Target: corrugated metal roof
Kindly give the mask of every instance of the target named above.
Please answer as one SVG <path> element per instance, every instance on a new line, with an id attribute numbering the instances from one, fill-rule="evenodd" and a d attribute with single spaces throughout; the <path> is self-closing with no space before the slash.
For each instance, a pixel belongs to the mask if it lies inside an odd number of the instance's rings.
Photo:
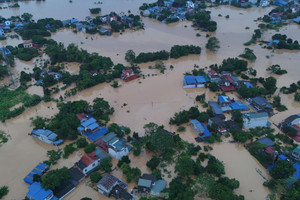
<path id="1" fill-rule="evenodd" d="M 188 76 L 184 76 L 184 81 L 185 79 L 186 84 L 196 84 L 196 81 L 194 77 L 190 75 L 186 75 Z"/>
<path id="2" fill-rule="evenodd" d="M 140 178 L 139 178 L 138 182 L 138 186 L 146 187 L 150 188 L 151 186 L 151 181 L 149 180 L 144 179 Z"/>

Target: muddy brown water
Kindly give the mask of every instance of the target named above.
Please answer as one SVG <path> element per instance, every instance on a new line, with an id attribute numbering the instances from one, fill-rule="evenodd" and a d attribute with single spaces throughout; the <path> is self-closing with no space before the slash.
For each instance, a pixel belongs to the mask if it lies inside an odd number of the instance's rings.
<path id="1" fill-rule="evenodd" d="M 216 63 L 220 64 L 224 58 L 237 56 L 242 53 L 245 47 L 241 44 L 249 41 L 258 24 L 255 20 L 271 10 L 271 8 L 252 8 L 246 10 L 223 6 L 216 8 L 212 8 L 212 19 L 218 22 L 218 30 L 214 34 L 220 41 L 221 48 L 215 53 L 206 50 L 205 45 L 207 41 L 206 33 L 200 32 L 201 37 L 195 37 L 198 31 L 192 30 L 190 22 L 183 22 L 167 25 L 146 18 L 142 19 L 145 24 L 145 30 L 134 31 L 127 31 L 121 35 L 116 33 L 111 37 L 105 37 L 85 34 L 80 32 L 76 34 L 67 29 L 59 31 L 51 37 L 67 45 L 73 43 L 90 52 L 97 52 L 105 56 L 110 56 L 115 63 L 127 64 L 124 59 L 125 52 L 129 49 L 133 49 L 136 53 L 160 50 L 169 50 L 174 44 L 191 44 L 202 46 L 202 55 L 187 56 L 179 59 L 171 59 L 165 62 L 167 69 L 163 75 L 156 71 L 147 68 L 155 63 L 148 63 L 140 65 L 144 74 L 149 76 L 126 83 L 119 80 L 121 87 L 116 89 L 105 83 L 85 90 L 66 100 L 71 101 L 83 99 L 92 102 L 95 97 L 104 97 L 116 110 L 110 121 L 127 126 L 143 136 L 143 125 L 150 122 L 164 125 L 167 130 L 176 131 L 177 127 L 168 125 L 169 118 L 182 109 L 187 109 L 196 104 L 194 98 L 199 94 L 206 93 L 207 99 L 215 99 L 214 94 L 209 92 L 204 88 L 192 89 L 182 89 L 183 74 L 193 69 L 194 64 L 204 67 Z M 32 129 L 30 118 L 38 115 L 49 118 L 58 112 L 55 103 L 42 103 L 29 109 L 20 116 L 0 124 L 0 129 L 5 131 L 11 135 L 11 140 L 0 148 L 0 185 L 8 185 L 11 191 L 4 199 L 20 199 L 24 197 L 27 191 L 27 186 L 22 179 L 28 174 L 37 163 L 46 159 L 46 152 L 55 148 L 38 141 L 27 135 Z M 268 190 L 262 186 L 264 179 L 257 171 L 268 178 L 267 171 L 242 147 L 225 142 L 213 145 L 214 150 L 210 152 L 224 162 L 227 176 L 238 179 L 240 183 L 240 187 L 236 192 L 245 196 L 246 200 L 263 199 L 269 194 Z M 33 13 L 35 19 L 46 17 L 53 17 L 59 19 L 71 18 L 76 12 L 76 17 L 82 20 L 89 14 L 88 8 L 94 7 L 94 1 L 61 1 L 53 0 L 39 3 L 33 2 L 20 2 L 20 9 L 7 9 L 1 10 L 1 15 L 5 17 L 29 12 Z M 272 52 L 256 44 L 250 47 L 257 56 L 257 60 L 249 64 L 258 71 L 258 75 L 265 77 L 270 75 L 264 69 L 273 64 L 279 64 L 290 73 L 277 77 L 279 87 L 286 86 L 293 82 L 298 81 L 300 70 L 297 69 L 300 57 L 298 51 L 277 51 Z M 105 1 L 100 5 L 103 13 L 107 13 L 111 10 L 127 12 L 129 9 L 136 13 L 143 0 Z M 105 198 L 89 187 L 86 179 L 76 190 L 65 198 L 75 200 L 87 196 L 97 200 Z M 277 123 L 291 114 L 300 112 L 299 103 L 294 103 L 292 95 L 281 95 L 283 102 L 290 110 L 274 115 L 271 120 Z M 131 165 L 139 167 L 144 172 L 149 172 L 145 164 L 152 156 L 143 151 L 141 157 L 134 157 L 131 153 L 130 158 L 134 158 Z M 282 29 L 284 33 L 295 40 L 299 34 L 299 25 L 290 25 Z M 31 71 L 34 66 L 34 61 L 24 62 L 16 60 L 16 69 L 17 73 L 23 70 Z M 67 160 L 61 160 L 56 167 L 70 166 L 81 157 L 81 152 L 76 152 Z M 188 125 L 186 132 L 180 134 L 184 140 L 194 143 L 195 134 Z M 75 73 L 79 70 L 79 64 L 71 63 L 66 66 L 70 72 Z M 27 91 L 32 94 L 41 94 L 41 89 L 37 87 L 31 87 Z M 269 40 L 275 32 L 269 31 L 263 35 L 263 39 Z M 121 180 L 126 181 L 120 170 L 112 172 Z M 0 45 L 10 44 L 17 45 L 19 41 L 14 39 Z M 73 12 L 65 12 L 66 5 Z M 169 65 L 174 65 L 174 70 L 169 69 Z M 129 186 L 129 191 L 134 186 L 132 182 Z M 229 19 L 224 19 L 227 14 L 231 15 Z M 220 13 L 224 17 L 217 17 Z M 118 162 L 113 160 L 114 165 Z M 61 92 L 54 97 L 64 93 Z M 128 106 L 123 106 L 124 102 Z M 249 29 L 245 29 L 247 25 Z"/>

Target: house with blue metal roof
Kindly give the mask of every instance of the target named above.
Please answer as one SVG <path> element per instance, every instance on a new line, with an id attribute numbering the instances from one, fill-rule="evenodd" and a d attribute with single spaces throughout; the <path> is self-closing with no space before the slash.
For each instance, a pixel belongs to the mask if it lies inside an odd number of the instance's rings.
<path id="1" fill-rule="evenodd" d="M 210 138 L 211 134 L 207 128 L 204 124 L 197 120 L 191 120 L 191 127 L 198 136 L 199 137 L 204 140 L 206 140 L 209 136 Z"/>
<path id="2" fill-rule="evenodd" d="M 48 190 L 43 189 L 40 183 L 36 182 L 33 183 L 33 184 L 28 187 L 28 191 L 29 190 L 26 195 L 26 197 L 30 200 L 57 200 L 57 199 L 54 195 L 52 190 L 48 189 Z"/>
<path id="3" fill-rule="evenodd" d="M 40 175 L 44 173 L 49 169 L 49 165 L 47 165 L 43 163 L 39 163 L 24 179 L 24 183 L 25 182 L 31 185 L 34 182 L 33 179 L 34 174 Z"/>
<path id="4" fill-rule="evenodd" d="M 230 108 L 231 106 L 232 110 L 244 110 L 242 111 L 250 110 L 246 105 L 241 102 L 242 101 L 237 100 L 237 101 L 230 103 Z"/>
<path id="5" fill-rule="evenodd" d="M 36 129 L 32 131 L 31 135 L 35 138 L 49 144 L 56 145 L 56 146 L 62 144 L 64 141 L 60 139 L 58 139 L 58 135 L 49 130 L 45 129 Z"/>
<path id="6" fill-rule="evenodd" d="M 250 129 L 258 127 L 267 127 L 268 125 L 268 114 L 266 112 L 256 113 L 251 112 L 249 113 L 245 113 L 242 115 L 243 119 L 243 127 L 246 129 Z"/>
<path id="7" fill-rule="evenodd" d="M 279 6 L 284 6 L 289 4 L 285 1 L 281 0 L 277 0 L 273 2 L 273 4 Z"/>
<path id="8" fill-rule="evenodd" d="M 213 101 L 208 101 L 208 103 L 213 112 L 215 116 L 219 115 L 223 115 L 223 114 L 222 110 L 220 106 L 217 102 Z"/>
<path id="9" fill-rule="evenodd" d="M 0 49 L 0 53 L 3 55 L 7 55 L 11 54 L 11 52 L 8 48 L 4 47 L 3 47 L 1 48 Z"/>
<path id="10" fill-rule="evenodd" d="M 204 76 L 195 76 L 196 82 L 196 86 L 199 87 L 204 87 L 207 81 L 206 80 Z"/>
<path id="11" fill-rule="evenodd" d="M 184 76 L 183 88 L 195 88 L 196 86 L 196 81 L 194 77 L 195 76 L 189 75 L 185 75 L 187 76 Z"/>
<path id="12" fill-rule="evenodd" d="M 294 19 L 293 18 L 293 22 L 298 23 L 299 25 L 300 21 L 300 16 L 298 17 Z"/>
<path id="13" fill-rule="evenodd" d="M 4 31 L 0 26 L 0 38 L 5 37 L 5 35 Z"/>

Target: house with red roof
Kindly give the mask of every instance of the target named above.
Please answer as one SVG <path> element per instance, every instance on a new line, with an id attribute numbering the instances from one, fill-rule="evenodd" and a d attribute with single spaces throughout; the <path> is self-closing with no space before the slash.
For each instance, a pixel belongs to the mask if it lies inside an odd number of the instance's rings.
<path id="1" fill-rule="evenodd" d="M 135 72 L 131 69 L 126 69 L 128 70 L 122 70 L 121 79 L 125 81 L 126 82 L 133 80 L 139 77 L 139 75 L 134 73 Z"/>
<path id="2" fill-rule="evenodd" d="M 104 158 L 110 158 L 108 155 L 98 148 L 95 148 L 97 149 L 93 152 L 88 154 L 84 154 L 79 161 L 75 163 L 75 166 L 85 175 L 87 175 L 98 167 L 101 162 Z"/>

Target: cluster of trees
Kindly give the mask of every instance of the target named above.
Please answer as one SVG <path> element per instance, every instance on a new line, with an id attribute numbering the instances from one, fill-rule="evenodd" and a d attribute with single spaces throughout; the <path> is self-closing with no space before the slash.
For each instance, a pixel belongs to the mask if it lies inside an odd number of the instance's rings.
<path id="1" fill-rule="evenodd" d="M 72 143 L 65 146 L 63 150 L 63 158 L 66 159 L 68 158 L 68 156 L 77 150 L 79 149 L 77 148 L 83 148 L 87 146 L 88 144 L 88 143 L 85 138 L 79 138 L 78 140 Z"/>
<path id="2" fill-rule="evenodd" d="M 196 107 L 192 107 L 188 110 L 184 110 L 174 114 L 174 117 L 170 118 L 169 124 L 175 124 L 178 126 L 184 123 L 190 122 L 188 121 L 191 119 L 196 119 L 202 122 L 204 122 L 208 121 L 209 117 L 210 117 L 210 113 L 208 112 L 200 112 L 198 108 Z"/>
<path id="3" fill-rule="evenodd" d="M 288 178 L 293 175 L 296 170 L 291 162 L 287 160 L 278 160 L 275 165 L 270 171 L 270 175 L 275 179 L 284 179 Z"/>
<path id="4" fill-rule="evenodd" d="M 42 176 L 41 181 L 41 185 L 44 189 L 48 190 L 47 189 L 55 190 L 55 189 L 65 185 L 69 182 L 71 177 L 70 174 L 69 170 L 65 167 L 64 167 L 60 169 L 51 170 L 49 171 L 44 175 Z"/>
<path id="5" fill-rule="evenodd" d="M 101 8 L 93 8 L 89 9 L 91 14 L 99 14 L 101 10 Z"/>
<path id="6" fill-rule="evenodd" d="M 177 58 L 191 54 L 200 54 L 201 52 L 201 47 L 192 45 L 175 45 L 171 47 L 170 56 L 172 58 L 178 59 Z"/>
<path id="7" fill-rule="evenodd" d="M 23 48 L 23 45 L 22 45 L 18 47 L 7 46 L 7 48 L 11 51 L 12 55 L 14 55 L 18 58 L 25 61 L 29 61 L 33 58 L 38 56 L 39 54 L 37 49 Z"/>
<path id="8" fill-rule="evenodd" d="M 204 11 L 198 10 L 200 11 L 196 11 L 194 14 L 190 15 L 187 16 L 187 19 L 192 20 L 193 20 L 194 26 L 199 27 L 203 29 L 205 29 L 211 32 L 213 32 L 217 30 L 217 23 L 215 21 L 211 20 L 210 12 L 208 11 Z"/>
<path id="9" fill-rule="evenodd" d="M 252 44 L 256 43 L 257 39 L 261 38 L 262 33 L 261 33 L 260 29 L 255 29 L 253 34 L 251 40 L 245 43 L 244 45 L 248 46 Z"/>
<path id="10" fill-rule="evenodd" d="M 280 200 L 293 200 L 300 199 L 300 195 L 299 190 L 300 192 L 300 180 L 298 180 L 298 181 L 289 187 L 287 189 L 285 193 L 281 196 Z"/>
<path id="11" fill-rule="evenodd" d="M 216 49 L 219 49 L 220 48 L 219 43 L 220 43 L 218 39 L 219 38 L 214 37 L 210 37 L 208 40 L 207 45 L 206 43 L 206 48 L 214 52 L 218 50 Z"/>
<path id="12" fill-rule="evenodd" d="M 285 87 L 285 86 L 280 89 L 280 92 L 283 92 L 285 94 L 290 94 L 296 92 L 297 92 L 297 91 L 299 87 L 300 81 L 296 82 L 298 83 L 294 83 L 290 84 L 290 85 L 289 87 Z"/>
<path id="13" fill-rule="evenodd" d="M 227 71 L 235 72 L 236 74 L 240 74 L 240 72 L 249 70 L 248 69 L 248 65 L 247 61 L 236 58 L 228 58 L 223 60 L 221 65 L 218 66 L 217 64 L 210 65 L 209 68 L 213 69 L 218 72 Z"/>
<path id="14" fill-rule="evenodd" d="M 126 53 L 125 57 L 126 61 L 130 62 L 131 63 L 138 63 L 154 61 L 159 60 L 167 60 L 171 57 L 172 58 L 178 59 L 177 58 L 191 54 L 200 54 L 201 52 L 201 47 L 192 45 L 174 45 L 173 47 L 172 45 L 170 52 L 164 50 L 155 52 L 149 52 L 145 53 L 143 52 L 136 56 L 133 50 L 128 50 Z"/>
<path id="15" fill-rule="evenodd" d="M 0 88 L 0 120 L 3 121 L 17 116 L 24 112 L 26 108 L 31 107 L 36 105 L 42 100 L 40 96 L 36 95 L 30 95 L 24 91 L 26 89 L 21 86 L 15 90 L 8 90 L 8 89 L 4 87 Z M 23 105 L 12 110 L 9 109 L 19 103 L 23 103 Z"/>
<path id="16" fill-rule="evenodd" d="M 120 137 L 124 137 L 122 136 L 126 135 L 130 134 L 131 131 L 129 127 L 121 127 L 117 124 L 115 123 L 111 123 L 108 128 L 109 132 L 113 132 L 117 134 Z"/>
<path id="17" fill-rule="evenodd" d="M 55 115 L 47 125 L 46 123 L 46 128 L 51 130 L 59 135 L 60 138 L 73 140 L 77 138 L 78 133 L 77 128 L 80 124 L 79 120 L 77 119 L 76 114 L 81 113 L 88 113 L 90 110 L 90 108 L 93 108 L 93 115 L 96 119 L 101 120 L 105 120 L 103 121 L 110 120 L 108 116 L 112 114 L 114 110 L 109 104 L 109 103 L 102 98 L 95 98 L 92 106 L 87 102 L 82 100 L 64 103 L 58 103 L 59 113 Z"/>
<path id="18" fill-rule="evenodd" d="M 273 164 L 273 160 L 272 156 L 264 151 L 263 149 L 267 147 L 267 145 L 262 144 L 256 141 L 256 142 L 253 143 L 249 149 L 248 149 L 251 155 L 253 156 L 266 168 Z"/>
<path id="19" fill-rule="evenodd" d="M 293 41 L 291 38 L 288 38 L 288 40 L 286 35 L 278 34 L 276 34 L 272 36 L 272 39 L 275 40 L 279 40 L 279 43 L 278 44 L 274 44 L 276 48 L 281 49 L 298 50 L 300 49 L 300 45 L 298 41 L 296 40 Z"/>
<path id="20" fill-rule="evenodd" d="M 2 186 L 0 189 L 0 199 L 6 195 L 8 194 L 9 190 L 7 186 Z"/>
<path id="21" fill-rule="evenodd" d="M 256 56 L 253 51 L 254 50 L 248 49 L 250 48 L 245 48 L 244 51 L 244 53 L 238 56 L 244 58 L 251 61 L 255 61 L 256 60 Z"/>
<path id="22" fill-rule="evenodd" d="M 286 106 L 281 104 L 281 97 L 277 95 L 278 96 L 274 96 L 273 99 L 273 100 L 272 104 L 274 108 L 280 112 L 287 110 L 287 107 Z"/>
<path id="23" fill-rule="evenodd" d="M 123 163 L 121 167 L 123 174 L 127 175 L 126 176 L 126 179 L 129 184 L 131 181 L 136 179 L 140 177 L 141 175 L 141 171 L 140 169 L 136 167 L 135 168 L 129 167 L 131 166 L 127 163 Z"/>
<path id="24" fill-rule="evenodd" d="M 0 65 L 0 79 L 1 79 L 8 75 L 8 71 L 7 66 Z"/>
<path id="25" fill-rule="evenodd" d="M 287 70 L 281 69 L 281 66 L 277 64 L 270 66 L 266 69 L 266 71 L 270 71 L 270 72 L 278 75 L 287 74 Z"/>

